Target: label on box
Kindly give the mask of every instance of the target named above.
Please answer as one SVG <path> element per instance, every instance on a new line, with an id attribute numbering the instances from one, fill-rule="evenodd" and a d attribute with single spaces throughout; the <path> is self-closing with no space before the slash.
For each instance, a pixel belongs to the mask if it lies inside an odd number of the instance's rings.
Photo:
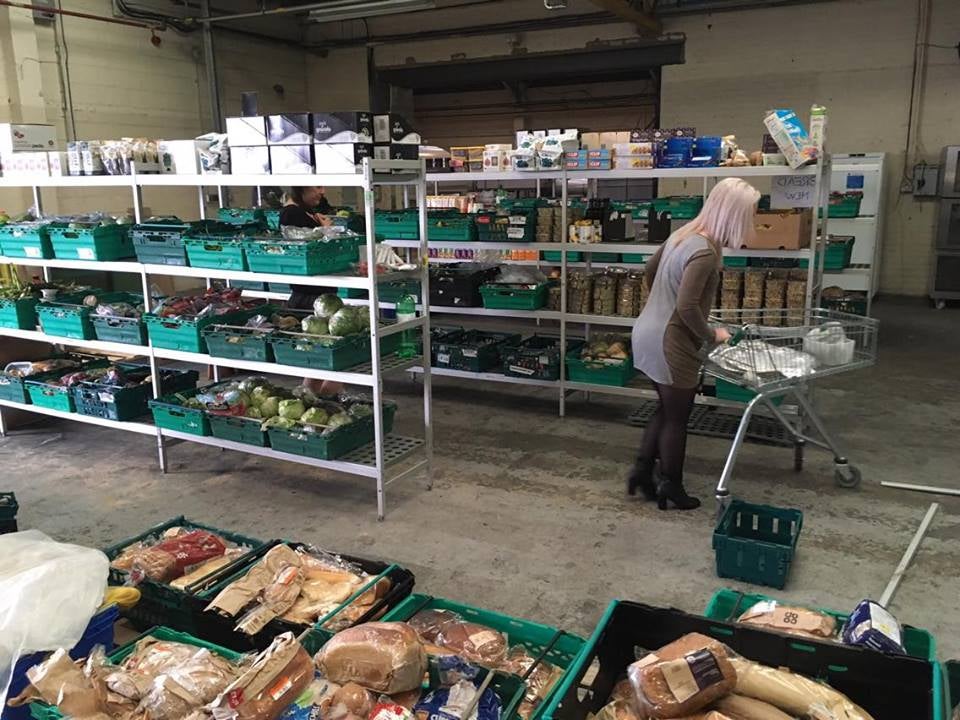
<path id="1" fill-rule="evenodd" d="M 525 228 L 521 227 L 507 227 L 507 236 L 509 239 L 518 240 L 523 239 L 525 234 Z"/>
<path id="2" fill-rule="evenodd" d="M 462 349 L 462 353 L 464 357 L 477 358 L 477 349 L 468 348 L 470 349 Z"/>
<path id="3" fill-rule="evenodd" d="M 95 253 L 93 248 L 77 248 L 77 254 L 80 259 L 87 259 L 91 260 L 95 259 Z"/>
<path id="4" fill-rule="evenodd" d="M 23 248 L 24 252 L 27 257 L 36 258 L 40 258 L 42 255 L 41 248 L 36 247 L 32 246 L 24 246 Z"/>
<path id="5" fill-rule="evenodd" d="M 114 394 L 107 392 L 99 392 L 98 397 L 101 402 L 108 403 L 114 403 Z"/>
<path id="6" fill-rule="evenodd" d="M 450 362 L 450 355 L 447 353 L 437 353 L 437 364 L 448 365 Z"/>

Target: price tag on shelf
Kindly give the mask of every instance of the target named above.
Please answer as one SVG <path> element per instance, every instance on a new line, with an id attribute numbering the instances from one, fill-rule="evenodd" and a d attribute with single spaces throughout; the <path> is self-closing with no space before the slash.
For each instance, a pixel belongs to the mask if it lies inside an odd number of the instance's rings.
<path id="1" fill-rule="evenodd" d="M 811 175 L 798 176 L 790 175 L 776 176 L 772 179 L 770 209 L 799 208 L 815 207 L 816 177 Z"/>
<path id="2" fill-rule="evenodd" d="M 95 254 L 93 248 L 77 248 L 77 254 L 80 259 L 91 260 L 95 259 Z"/>

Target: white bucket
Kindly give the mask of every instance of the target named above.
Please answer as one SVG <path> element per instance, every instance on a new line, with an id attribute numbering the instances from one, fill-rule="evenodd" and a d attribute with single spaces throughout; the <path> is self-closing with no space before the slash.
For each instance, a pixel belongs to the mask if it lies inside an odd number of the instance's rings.
<path id="1" fill-rule="evenodd" d="M 831 322 L 811 331 L 803 339 L 803 350 L 816 358 L 821 365 L 830 366 L 836 366 L 850 363 L 853 359 L 855 347 L 855 340 L 846 337 L 842 325 L 835 322 Z"/>

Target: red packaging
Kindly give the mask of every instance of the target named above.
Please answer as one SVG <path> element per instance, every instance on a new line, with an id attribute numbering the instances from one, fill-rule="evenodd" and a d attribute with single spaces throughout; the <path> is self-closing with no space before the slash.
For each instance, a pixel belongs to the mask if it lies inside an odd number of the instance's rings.
<path id="1" fill-rule="evenodd" d="M 413 720 L 414 716 L 412 712 L 406 708 L 395 703 L 382 702 L 375 705 L 369 716 L 369 720 Z"/>
<path id="2" fill-rule="evenodd" d="M 133 561 L 131 572 L 131 579 L 135 584 L 146 578 L 161 582 L 168 582 L 183 575 L 187 569 L 212 558 L 222 556 L 226 550 L 226 544 L 219 536 L 204 530 L 193 530 L 162 541 L 137 554 Z"/>

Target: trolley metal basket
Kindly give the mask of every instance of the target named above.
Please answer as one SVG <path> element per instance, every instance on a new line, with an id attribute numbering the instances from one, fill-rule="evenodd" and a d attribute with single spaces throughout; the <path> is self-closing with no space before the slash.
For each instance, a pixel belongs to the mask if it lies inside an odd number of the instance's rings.
<path id="1" fill-rule="evenodd" d="M 730 501 L 729 482 L 753 412 L 762 405 L 789 431 L 795 445 L 795 471 L 802 469 L 804 447 L 808 443 L 832 452 L 834 456 L 836 483 L 843 487 L 855 487 L 860 483 L 861 473 L 839 449 L 814 407 L 810 397 L 810 382 L 821 378 L 871 366 L 876 363 L 879 322 L 874 319 L 827 309 L 816 308 L 808 310 L 716 310 L 711 320 L 727 326 L 732 334 L 731 341 L 712 349 L 703 369 L 708 374 L 756 393 L 746 405 L 716 489 L 716 495 L 720 513 Z M 796 400 L 799 412 L 795 419 L 787 418 L 778 401 L 788 396 Z"/>

